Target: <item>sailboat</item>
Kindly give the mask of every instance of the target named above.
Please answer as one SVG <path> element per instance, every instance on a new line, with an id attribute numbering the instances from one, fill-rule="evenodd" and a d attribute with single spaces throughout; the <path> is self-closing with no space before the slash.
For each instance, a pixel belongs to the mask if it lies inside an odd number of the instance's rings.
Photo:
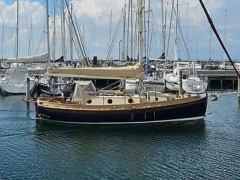
<path id="1" fill-rule="evenodd" d="M 172 73 L 167 73 L 165 72 L 163 76 L 164 76 L 165 84 L 166 89 L 172 91 L 179 91 L 180 87 L 180 78 L 182 79 L 183 86 L 182 87 L 185 92 L 190 93 L 200 93 L 198 94 L 204 93 L 206 92 L 208 84 L 207 81 L 201 79 L 197 76 L 197 72 L 195 68 L 191 67 L 187 67 L 183 66 L 185 67 L 175 67 Z M 179 77 L 180 73 L 180 70 L 182 72 L 182 76 L 183 77 Z"/>
<path id="2" fill-rule="evenodd" d="M 233 66 L 232 65 L 229 61 L 224 61 L 220 64 L 219 65 L 219 69 L 224 70 L 234 70 Z"/>
<path id="3" fill-rule="evenodd" d="M 18 23 L 19 15 L 19 0 L 17 0 L 17 42 L 17 49 L 16 58 L 11 60 L 13 60 L 13 61 L 10 67 L 6 72 L 3 78 L 1 78 L 0 82 L 1 88 L 1 92 L 4 94 L 26 94 L 27 88 L 27 80 L 29 80 L 29 83 L 30 91 L 34 88 L 35 84 L 35 80 L 34 78 L 29 76 L 27 69 L 27 68 L 23 63 L 19 63 L 18 60 L 19 60 L 18 53 L 18 36 L 19 26 L 18 28 L 19 22 Z"/>
<path id="4" fill-rule="evenodd" d="M 177 61 L 179 60 L 178 53 L 178 28 L 179 24 L 178 9 L 178 3 L 177 3 L 176 24 L 175 46 L 174 49 L 175 50 L 174 57 L 174 66 L 173 72 L 165 71 L 163 75 L 165 82 L 166 91 L 167 90 L 174 91 L 178 91 L 182 88 L 186 93 L 194 93 L 199 94 L 206 93 L 207 88 L 207 84 L 208 85 L 206 81 L 199 78 L 197 74 L 197 69 L 198 69 L 202 66 L 197 66 L 199 65 L 195 63 L 197 62 L 191 62 Z M 182 87 L 180 87 L 180 79 L 182 82 Z M 181 71 L 181 76 L 180 74 Z"/>
<path id="5" fill-rule="evenodd" d="M 235 66 L 237 70 L 240 70 L 240 62 L 235 62 Z"/>
<path id="6" fill-rule="evenodd" d="M 27 79 L 29 79 L 29 85 L 30 91 L 32 91 L 35 85 L 35 78 L 32 77 L 28 75 L 28 73 L 27 69 L 25 65 L 21 63 L 12 63 L 10 67 L 6 72 L 4 75 L 4 77 L 2 77 L 0 81 L 1 87 L 1 93 L 4 94 L 26 94 L 27 86 Z"/>
<path id="7" fill-rule="evenodd" d="M 175 122 L 199 120 L 204 118 L 207 106 L 207 95 L 205 94 L 185 95 L 181 94 L 178 96 L 166 94 L 156 91 L 144 91 L 142 84 L 142 80 L 144 77 L 144 71 L 142 61 L 142 17 L 143 5 L 142 0 L 138 0 L 138 34 L 139 54 L 140 56 L 139 63 L 133 66 L 119 67 L 110 67 L 106 68 L 102 67 L 70 68 L 55 68 L 49 69 L 46 75 L 50 77 L 86 77 L 91 78 L 132 79 L 139 79 L 139 92 L 134 94 L 128 94 L 124 91 L 98 92 L 91 81 L 75 81 L 75 88 L 71 97 L 66 101 L 59 97 L 38 97 L 35 102 L 36 113 L 37 117 L 41 119 L 42 122 L 59 123 L 72 124 L 112 124 L 116 125 L 123 124 L 145 124 L 167 122 Z"/>
<path id="8" fill-rule="evenodd" d="M 151 66 L 149 65 L 145 65 L 145 69 L 144 67 L 145 72 L 145 76 L 143 80 L 143 84 L 147 91 L 148 90 L 157 90 L 163 92 L 164 92 L 165 86 L 164 80 L 162 74 L 162 70 L 159 69 L 157 65 L 152 64 Z M 124 82 L 125 84 L 125 89 L 133 90 L 137 90 L 138 89 L 139 79 L 128 79 Z"/>

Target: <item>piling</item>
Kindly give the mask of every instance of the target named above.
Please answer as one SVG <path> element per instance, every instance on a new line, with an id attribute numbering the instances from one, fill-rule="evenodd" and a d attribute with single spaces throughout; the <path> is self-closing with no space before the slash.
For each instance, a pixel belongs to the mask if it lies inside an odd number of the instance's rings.
<path id="1" fill-rule="evenodd" d="M 56 79 L 52 78 L 52 88 L 53 86 L 52 91 L 54 97 L 55 95 L 55 88 L 54 90 L 55 84 L 55 80 Z M 50 95 L 51 88 L 50 87 L 50 83 L 49 85 L 49 93 Z"/>
<path id="2" fill-rule="evenodd" d="M 93 56 L 93 65 L 97 65 L 98 63 L 97 56 Z"/>
<path id="3" fill-rule="evenodd" d="M 182 71 L 179 71 L 179 97 L 181 97 L 183 93 L 183 89 L 182 86 L 183 88 L 182 79 Z"/>
<path id="4" fill-rule="evenodd" d="M 30 100 L 30 78 L 27 78 L 26 87 L 26 100 Z"/>
<path id="5" fill-rule="evenodd" d="M 240 78 L 238 78 L 238 98 L 240 101 Z"/>

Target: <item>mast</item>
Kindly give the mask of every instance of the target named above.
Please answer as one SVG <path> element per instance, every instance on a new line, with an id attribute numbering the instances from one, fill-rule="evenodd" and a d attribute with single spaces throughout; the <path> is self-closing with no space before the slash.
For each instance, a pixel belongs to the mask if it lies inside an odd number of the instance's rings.
<path id="1" fill-rule="evenodd" d="M 179 14 L 178 9 L 178 0 L 177 1 L 177 5 L 176 3 L 177 8 L 176 13 L 176 28 L 175 32 L 176 30 L 175 35 L 175 44 L 174 48 L 175 46 L 174 50 L 175 48 L 174 59 L 174 63 L 175 65 L 177 60 L 178 62 L 178 45 L 177 41 L 178 39 L 178 27 L 177 29 L 178 25 L 178 12 Z M 174 4 L 174 1 L 173 2 Z"/>
<path id="2" fill-rule="evenodd" d="M 31 48 L 32 34 L 32 17 L 31 19 L 30 30 L 29 35 L 30 33 L 29 37 L 28 48 L 28 56 L 31 56 Z"/>
<path id="3" fill-rule="evenodd" d="M 164 0 L 161 1 L 161 6 L 162 20 L 162 52 L 164 55 L 165 56 L 165 20 L 164 13 L 163 2 Z M 163 58 L 165 59 L 167 58 Z"/>
<path id="4" fill-rule="evenodd" d="M 3 49 L 4 35 L 4 22 L 3 20 L 2 29 L 2 42 L 1 43 L 2 47 L 1 52 L 2 50 L 2 56 L 1 54 L 2 58 L 3 61 Z"/>
<path id="5" fill-rule="evenodd" d="M 126 49 L 127 61 L 129 64 L 129 37 L 130 23 L 130 2 L 131 4 L 130 0 L 129 0 L 128 5 L 128 12 L 127 19 L 128 17 L 127 26 L 127 38 L 126 43 L 127 41 L 126 46 L 127 46 Z"/>
<path id="6" fill-rule="evenodd" d="M 147 22 L 147 36 L 146 40 L 147 38 L 146 45 L 146 58 L 148 61 L 149 57 L 149 53 L 150 41 L 150 13 L 151 9 L 150 4 L 150 0 L 148 0 L 148 8 L 147 13 L 148 11 Z"/>
<path id="7" fill-rule="evenodd" d="M 227 11 L 225 8 L 225 21 L 224 34 L 224 42 L 226 47 L 227 43 L 227 40 L 226 39 L 227 35 L 226 30 L 227 16 Z M 224 61 L 228 60 L 227 59 L 226 55 L 223 51 L 224 55 Z"/>
<path id="8" fill-rule="evenodd" d="M 240 74 L 239 73 L 234 65 L 234 64 L 226 48 L 225 47 L 225 46 L 222 41 L 221 38 L 218 33 L 212 20 L 203 2 L 201 1 L 203 0 L 199 0 L 200 3 L 206 16 L 213 31 L 222 47 L 224 51 L 232 65 L 235 71 L 238 76 L 238 78 L 240 78 Z"/>
<path id="9" fill-rule="evenodd" d="M 17 22 L 16 35 L 16 39 L 17 37 L 16 42 L 16 58 L 18 63 L 18 58 L 20 58 L 18 56 L 19 46 L 18 42 L 19 44 L 18 40 L 19 42 L 19 0 L 17 0 Z M 17 65 L 17 70 L 18 68 L 18 64 Z"/>
<path id="10" fill-rule="evenodd" d="M 110 16 L 110 25 L 109 29 L 110 27 L 109 32 L 110 33 L 109 40 L 109 50 L 111 46 L 112 36 L 112 11 L 111 9 Z"/>
<path id="11" fill-rule="evenodd" d="M 64 0 L 61 0 L 61 29 L 62 43 L 62 54 L 65 60 L 66 57 L 65 46 L 65 19 L 64 4 Z"/>
<path id="12" fill-rule="evenodd" d="M 187 43 L 189 38 L 188 35 L 188 29 L 189 25 L 188 21 L 189 19 L 188 20 L 189 16 L 189 11 L 188 0 L 187 1 Z"/>
<path id="13" fill-rule="evenodd" d="M 212 58 L 212 34 L 211 27 L 209 28 L 210 32 L 210 43 L 209 41 L 210 45 L 209 52 L 210 56 L 209 60 L 213 59 Z"/>
<path id="14" fill-rule="evenodd" d="M 143 13 L 143 32 L 145 32 L 141 35 L 143 35 L 143 40 L 144 44 L 143 48 L 144 52 L 144 57 L 146 57 L 146 53 L 147 49 L 145 48 L 147 48 L 146 44 L 147 40 L 146 31 L 147 30 L 146 27 L 146 11 L 145 6 L 142 8 L 144 8 Z M 143 0 L 144 5 L 145 5 L 145 0 Z"/>
<path id="15" fill-rule="evenodd" d="M 83 38 L 84 34 L 82 35 L 78 26 L 76 27 L 74 24 L 73 18 L 70 12 L 69 6 L 67 6 L 67 7 L 66 11 L 67 10 L 69 15 L 70 15 L 71 22 L 74 34 L 76 34 L 76 42 L 79 46 L 79 48 L 81 52 L 83 58 L 83 62 L 85 66 L 86 64 L 91 66 L 91 62 L 88 60 L 84 47 L 84 40 Z M 65 0 L 66 5 L 67 4 L 67 0 Z M 64 0 L 63 1 L 64 3 Z"/>
<path id="16" fill-rule="evenodd" d="M 122 54 L 121 58 L 123 59 L 120 59 L 124 61 L 125 59 L 125 47 L 126 39 L 125 41 L 126 37 L 126 2 L 123 9 L 123 34 L 122 49 Z"/>
<path id="17" fill-rule="evenodd" d="M 198 60 L 199 56 L 199 48 L 198 35 L 198 31 L 197 29 L 196 38 L 196 43 L 195 41 L 196 45 L 196 60 Z M 196 24 L 198 24 L 198 12 L 196 9 Z"/>
<path id="18" fill-rule="evenodd" d="M 55 48 L 56 44 L 56 14 L 57 0 L 54 0 L 53 15 L 53 59 L 54 63 L 56 58 L 55 56 L 56 52 L 56 46 Z"/>
<path id="19" fill-rule="evenodd" d="M 141 67 L 143 67 L 142 58 L 143 47 L 142 44 L 143 38 L 142 40 L 143 23 L 143 19 L 142 12 L 144 8 L 143 9 L 143 5 L 142 0 L 138 0 L 138 48 L 139 62 Z"/>
<path id="20" fill-rule="evenodd" d="M 73 62 L 73 29 L 71 21 L 71 19 L 73 12 L 73 6 L 71 2 L 70 7 L 70 11 L 71 15 L 69 17 L 69 22 L 70 36 L 70 59 L 72 65 Z"/>
<path id="21" fill-rule="evenodd" d="M 131 40 L 131 58 L 133 58 L 133 11 L 132 0 L 130 0 L 130 9 L 131 23 L 131 31 L 130 40 L 131 38 L 130 42 Z"/>
<path id="22" fill-rule="evenodd" d="M 50 52 L 49 37 L 49 13 L 48 0 L 46 0 L 46 25 L 47 31 L 46 29 L 47 33 L 47 48 L 48 56 L 47 59 L 49 65 L 50 63 Z"/>

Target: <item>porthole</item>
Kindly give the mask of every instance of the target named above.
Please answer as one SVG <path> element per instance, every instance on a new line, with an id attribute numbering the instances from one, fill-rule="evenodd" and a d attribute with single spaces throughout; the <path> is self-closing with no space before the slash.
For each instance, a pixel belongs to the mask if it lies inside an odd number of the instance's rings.
<path id="1" fill-rule="evenodd" d="M 108 101 L 108 104 L 112 104 L 113 102 L 113 100 L 112 99 L 108 99 L 107 103 Z"/>
<path id="2" fill-rule="evenodd" d="M 157 96 L 155 99 L 155 101 L 158 101 L 159 100 Z"/>
<path id="3" fill-rule="evenodd" d="M 128 103 L 132 104 L 133 103 L 133 99 L 131 97 L 129 100 L 128 98 Z"/>
<path id="4" fill-rule="evenodd" d="M 92 100 L 88 100 L 87 103 L 90 104 L 92 103 Z"/>

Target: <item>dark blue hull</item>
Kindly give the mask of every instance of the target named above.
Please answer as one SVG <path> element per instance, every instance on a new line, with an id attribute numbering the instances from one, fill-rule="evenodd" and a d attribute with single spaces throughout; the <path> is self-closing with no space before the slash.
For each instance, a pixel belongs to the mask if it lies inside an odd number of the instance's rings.
<path id="1" fill-rule="evenodd" d="M 205 115 L 207 106 L 207 98 L 199 98 L 198 100 L 191 102 L 174 105 L 171 105 L 160 107 L 144 109 L 122 110 L 103 111 L 95 110 L 76 110 L 66 109 L 52 108 L 41 106 L 36 105 L 37 116 L 44 120 L 58 123 L 81 124 L 126 124 L 149 123 L 171 122 L 178 121 L 186 121 L 203 119 Z"/>

